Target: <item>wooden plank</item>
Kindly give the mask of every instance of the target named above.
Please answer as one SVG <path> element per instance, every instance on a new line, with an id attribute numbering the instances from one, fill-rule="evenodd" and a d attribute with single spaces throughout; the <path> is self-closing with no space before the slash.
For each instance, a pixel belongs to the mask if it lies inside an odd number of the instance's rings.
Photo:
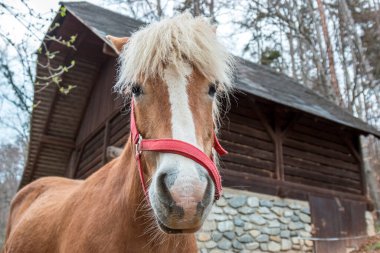
<path id="1" fill-rule="evenodd" d="M 350 153 L 348 149 L 348 148 L 343 145 L 337 144 L 333 142 L 323 140 L 306 134 L 296 133 L 297 132 L 292 132 L 288 134 L 287 139 L 293 139 L 299 141 L 308 143 L 312 143 L 315 145 L 316 145 L 329 149 L 340 151 L 340 152 L 349 154 Z"/>
<path id="2" fill-rule="evenodd" d="M 221 134 L 221 139 L 222 139 L 237 143 L 244 145 L 262 149 L 268 151 L 274 151 L 274 144 L 269 142 L 266 142 L 261 140 L 235 133 L 227 131 L 222 129 L 220 132 Z"/>
<path id="3" fill-rule="evenodd" d="M 221 139 L 220 142 L 223 147 L 227 150 L 231 152 L 253 157 L 255 157 L 273 162 L 274 164 L 275 160 L 275 156 L 273 152 L 267 151 L 262 149 L 258 149 L 254 147 L 245 145 L 244 144 L 236 143 L 226 140 Z"/>
<path id="4" fill-rule="evenodd" d="M 45 144 L 49 144 L 58 145 L 61 147 L 63 147 L 71 149 L 75 148 L 75 144 L 73 140 L 56 136 L 54 136 L 43 134 L 40 141 Z"/>
<path id="5" fill-rule="evenodd" d="M 352 179 L 358 181 L 360 181 L 360 174 L 357 172 L 355 172 L 339 168 L 323 165 L 313 162 L 309 160 L 305 160 L 301 158 L 297 158 L 292 156 L 286 156 L 285 154 L 284 159 L 284 164 L 292 166 L 299 167 L 305 170 L 309 170 L 316 171 L 322 173 L 323 173 L 327 176 L 331 175 L 338 176 L 343 178 L 347 178 Z"/>
<path id="6" fill-rule="evenodd" d="M 274 172 L 269 170 L 261 169 L 258 168 L 253 166 L 249 166 L 228 161 L 223 160 L 222 165 L 223 168 L 229 168 L 227 169 L 233 171 L 236 173 L 243 172 L 253 174 L 257 176 L 267 177 L 272 178 L 274 178 Z"/>
<path id="7" fill-rule="evenodd" d="M 226 126 L 223 127 L 225 130 L 236 133 L 248 136 L 262 140 L 269 142 L 272 142 L 272 140 L 267 132 L 263 130 L 258 130 L 254 128 L 250 127 L 246 125 L 239 124 L 232 121 L 229 121 Z"/>
<path id="8" fill-rule="evenodd" d="M 245 125 L 249 126 L 258 130 L 265 130 L 264 126 L 262 126 L 262 125 L 258 119 L 254 119 L 254 118 L 241 115 L 237 113 L 232 113 L 228 114 L 228 119 L 232 122 L 234 122 L 238 124 Z"/>
<path id="9" fill-rule="evenodd" d="M 302 177 L 303 178 L 321 182 L 323 184 L 340 185 L 347 188 L 352 188 L 357 190 L 361 190 L 361 186 L 360 181 L 351 180 L 346 178 L 344 178 L 328 175 L 314 171 L 310 170 L 306 170 L 302 168 L 299 168 L 285 165 L 286 176 L 287 175 L 292 176 Z"/>
<path id="10" fill-rule="evenodd" d="M 360 169 L 358 165 L 357 164 L 345 162 L 341 160 L 335 159 L 320 155 L 303 151 L 288 147 L 283 148 L 285 156 L 286 155 L 296 157 L 302 157 L 303 159 L 307 159 L 318 163 L 341 168 L 354 171 L 360 171 Z"/>
<path id="11" fill-rule="evenodd" d="M 298 124 L 297 124 L 293 127 L 292 131 L 297 132 L 304 134 L 311 135 L 311 136 L 325 140 L 334 142 L 338 144 L 343 144 L 340 138 L 336 135 L 328 133 L 329 132 L 319 130 L 314 127 L 309 127 Z"/>
<path id="12" fill-rule="evenodd" d="M 322 183 L 318 181 L 310 179 L 303 178 L 298 176 L 289 175 L 285 175 L 285 179 L 286 181 L 304 185 L 307 186 L 311 186 L 325 189 L 329 189 L 342 192 L 350 193 L 354 194 L 361 195 L 361 190 L 357 190 L 352 188 L 343 187 L 336 184 L 334 185 L 332 184 Z"/>
<path id="13" fill-rule="evenodd" d="M 223 157 L 223 161 L 225 161 L 238 164 L 256 168 L 259 169 L 275 172 L 275 166 L 273 162 L 271 162 L 264 160 L 259 159 L 230 152 L 229 154 Z"/>
<path id="14" fill-rule="evenodd" d="M 311 143 L 304 142 L 292 139 L 285 139 L 284 142 L 284 146 L 296 149 L 310 152 L 332 158 L 338 159 L 352 163 L 356 163 L 355 159 L 352 155 L 329 149 L 318 146 Z"/>
<path id="15" fill-rule="evenodd" d="M 110 134 L 110 123 L 111 122 L 107 121 L 105 127 L 104 137 L 103 142 L 103 156 L 102 161 L 103 165 L 107 163 L 108 162 L 107 153 L 107 149 L 109 144 Z"/>

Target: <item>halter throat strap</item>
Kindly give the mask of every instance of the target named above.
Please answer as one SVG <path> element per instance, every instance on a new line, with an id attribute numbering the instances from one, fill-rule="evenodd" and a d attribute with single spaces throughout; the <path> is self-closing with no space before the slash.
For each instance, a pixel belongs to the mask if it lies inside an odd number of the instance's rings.
<path id="1" fill-rule="evenodd" d="M 146 181 L 145 182 L 141 159 L 141 155 L 143 151 L 149 151 L 175 154 L 183 156 L 191 159 L 205 168 L 213 181 L 215 186 L 215 200 L 220 198 L 222 191 L 221 177 L 212 157 L 207 156 L 205 153 L 193 145 L 189 143 L 179 140 L 166 138 L 160 139 L 143 139 L 137 128 L 134 112 L 134 101 L 132 98 L 131 102 L 130 123 L 130 131 L 132 140 L 135 146 L 136 157 L 141 183 L 146 197 L 148 197 Z M 227 151 L 221 146 L 219 141 L 216 136 L 213 130 L 213 147 L 220 156 L 227 154 Z"/>

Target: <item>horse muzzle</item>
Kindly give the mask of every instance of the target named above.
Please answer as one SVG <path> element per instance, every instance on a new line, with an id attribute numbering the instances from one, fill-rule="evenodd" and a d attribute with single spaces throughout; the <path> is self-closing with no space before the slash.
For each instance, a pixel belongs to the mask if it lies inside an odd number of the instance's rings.
<path id="1" fill-rule="evenodd" d="M 175 168 L 158 169 L 158 174 L 155 178 L 149 192 L 149 198 L 159 224 L 161 229 L 167 233 L 192 233 L 196 231 L 201 227 L 211 208 L 215 193 L 215 189 L 212 180 L 208 174 L 201 166 L 197 165 L 193 171 L 194 173 L 189 173 L 190 169 L 186 172 L 186 168 L 179 169 Z"/>

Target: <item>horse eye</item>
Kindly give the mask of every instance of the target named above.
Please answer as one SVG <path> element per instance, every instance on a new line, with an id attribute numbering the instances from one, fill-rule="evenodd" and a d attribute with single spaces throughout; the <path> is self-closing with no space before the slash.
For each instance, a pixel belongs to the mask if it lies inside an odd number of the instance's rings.
<path id="1" fill-rule="evenodd" d="M 216 92 L 216 84 L 212 83 L 209 85 L 209 90 L 208 92 L 209 96 L 214 97 Z"/>
<path id="2" fill-rule="evenodd" d="M 143 92 L 143 91 L 140 85 L 136 84 L 133 84 L 132 87 L 131 92 L 132 90 L 132 94 L 136 97 L 140 96 Z"/>

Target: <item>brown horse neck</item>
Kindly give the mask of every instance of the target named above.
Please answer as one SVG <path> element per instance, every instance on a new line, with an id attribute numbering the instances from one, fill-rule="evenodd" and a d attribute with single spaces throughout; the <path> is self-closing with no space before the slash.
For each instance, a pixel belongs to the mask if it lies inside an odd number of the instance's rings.
<path id="1" fill-rule="evenodd" d="M 167 253 L 174 252 L 197 252 L 197 248 L 194 234 L 172 235 L 164 233 L 159 229 L 151 209 L 145 196 L 140 180 L 134 152 L 131 142 L 131 138 L 129 138 L 120 157 L 109 163 L 99 171 L 101 175 L 98 175 L 96 181 L 105 180 L 104 185 L 107 196 L 104 198 L 114 198 L 112 207 L 107 207 L 113 209 L 115 214 L 119 214 L 115 222 L 115 228 L 122 234 L 118 235 L 129 243 L 133 242 L 137 248 L 146 252 L 163 252 Z M 118 225 L 122 226 L 118 230 L 116 227 Z M 128 252 L 135 252 L 131 250 Z"/>

